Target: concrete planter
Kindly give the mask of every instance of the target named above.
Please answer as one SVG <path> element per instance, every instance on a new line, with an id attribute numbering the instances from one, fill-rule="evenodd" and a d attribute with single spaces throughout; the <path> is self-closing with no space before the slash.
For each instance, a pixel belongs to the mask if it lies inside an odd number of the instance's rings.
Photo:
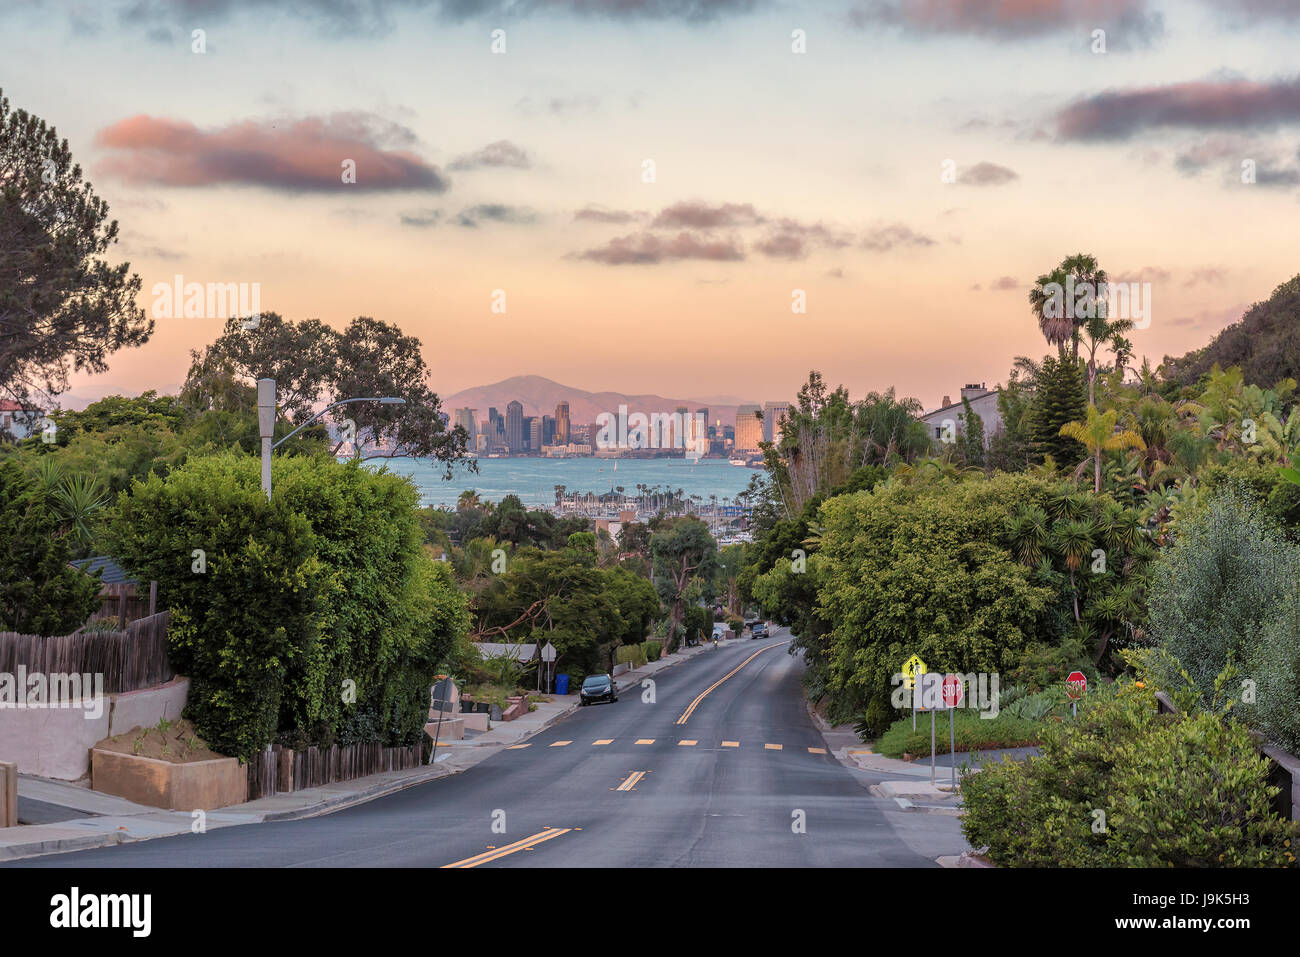
<path id="1" fill-rule="evenodd" d="M 92 748 L 92 789 L 143 804 L 170 810 L 211 810 L 247 802 L 248 770 L 235 757 L 178 764 L 146 757 Z"/>

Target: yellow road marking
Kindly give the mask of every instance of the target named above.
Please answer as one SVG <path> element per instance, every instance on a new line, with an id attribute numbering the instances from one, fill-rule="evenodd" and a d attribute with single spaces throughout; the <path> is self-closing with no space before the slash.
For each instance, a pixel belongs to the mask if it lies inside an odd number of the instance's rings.
<path id="1" fill-rule="evenodd" d="M 789 643 L 788 640 L 766 646 L 748 657 L 743 662 L 696 697 L 677 720 L 675 724 L 682 725 L 686 722 L 705 697 L 742 669 L 751 661 L 759 655 L 776 647 Z"/>
<path id="2" fill-rule="evenodd" d="M 684 739 L 678 741 L 678 746 L 694 746 L 698 744 L 698 740 L 690 740 Z"/>
<path id="3" fill-rule="evenodd" d="M 571 740 L 562 740 L 551 743 L 550 747 L 561 747 L 566 746 L 572 743 Z"/>
<path id="4" fill-rule="evenodd" d="M 522 749 L 530 747 L 530 744 L 517 744 L 512 746 L 509 746 L 505 749 L 509 750 Z"/>
<path id="5" fill-rule="evenodd" d="M 621 791 L 628 791 L 633 790 L 635 786 L 645 775 L 647 771 L 634 771 L 614 790 Z"/>
<path id="6" fill-rule="evenodd" d="M 613 743 L 613 739 L 599 739 L 593 742 L 593 746 L 603 746 L 608 745 Z"/>
<path id="7" fill-rule="evenodd" d="M 723 741 L 721 744 L 722 747 L 727 748 L 739 748 L 739 742 L 735 741 Z"/>
<path id="8" fill-rule="evenodd" d="M 638 739 L 635 743 L 638 745 L 649 745 L 654 743 L 655 739 Z"/>
<path id="9" fill-rule="evenodd" d="M 571 828 L 548 828 L 529 837 L 498 849 L 494 848 L 477 855 L 457 862 L 442 866 L 442 869 L 455 868 L 469 868 L 501 858 L 525 849 L 531 850 L 533 846 L 555 838 L 569 832 Z"/>
<path id="10" fill-rule="evenodd" d="M 763 746 L 768 750 L 783 750 L 783 744 L 777 744 L 767 743 Z"/>
<path id="11" fill-rule="evenodd" d="M 825 754 L 826 752 L 824 748 L 812 747 L 808 747 L 808 752 L 811 754 Z"/>

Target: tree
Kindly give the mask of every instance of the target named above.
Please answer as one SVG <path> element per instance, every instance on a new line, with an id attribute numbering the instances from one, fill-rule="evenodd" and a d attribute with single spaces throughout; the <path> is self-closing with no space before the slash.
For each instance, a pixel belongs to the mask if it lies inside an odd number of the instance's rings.
<path id="1" fill-rule="evenodd" d="M 663 601 L 670 609 L 668 646 L 665 650 L 671 652 L 676 643 L 679 628 L 683 627 L 688 589 L 695 580 L 711 580 L 715 572 L 717 557 L 717 545 L 704 522 L 692 516 L 686 516 L 667 521 L 653 535 L 650 545 L 656 586 Z"/>
<path id="2" fill-rule="evenodd" d="M 84 623 L 98 605 L 99 580 L 68 565 L 70 553 L 68 540 L 60 533 L 61 522 L 46 492 L 25 474 L 16 460 L 0 461 L 0 629 L 42 635 L 61 635 L 72 631 Z"/>
<path id="3" fill-rule="evenodd" d="M 117 240 L 118 222 L 108 222 L 108 207 L 83 180 L 80 165 L 74 165 L 67 141 L 59 139 L 54 128 L 23 110 L 12 111 L 0 89 L 0 394 L 24 402 L 35 392 L 51 397 L 67 390 L 70 370 L 104 372 L 108 354 L 145 343 L 153 332 L 153 323 L 134 303 L 142 283 L 125 262 L 113 267 L 101 257 Z"/>
<path id="4" fill-rule="evenodd" d="M 1092 255 L 1081 253 L 1065 258 L 1052 272 L 1039 276 L 1029 294 L 1029 301 L 1041 331 L 1049 343 L 1057 345 L 1063 357 L 1066 342 L 1072 343 L 1071 358 L 1077 360 L 1081 330 L 1091 314 L 1096 312 L 1099 292 L 1103 291 L 1107 282 L 1107 275 Z"/>
<path id="5" fill-rule="evenodd" d="M 1061 426 L 1084 418 L 1086 406 L 1082 382 L 1077 363 L 1068 357 L 1049 357 L 1044 358 L 1040 371 L 1031 412 L 1031 434 L 1035 452 L 1040 461 L 1050 455 L 1057 465 L 1072 466 L 1083 457 L 1083 448 L 1075 439 L 1061 435 Z"/>
<path id="6" fill-rule="evenodd" d="M 964 410 L 961 437 L 961 449 L 963 462 L 966 467 L 982 468 L 985 463 L 985 438 L 982 418 L 974 412 L 967 397 L 963 395 L 962 402 Z"/>
<path id="7" fill-rule="evenodd" d="M 1088 405 L 1095 405 L 1095 382 L 1097 375 L 1097 353 L 1103 347 L 1109 347 L 1116 353 L 1117 368 L 1121 369 L 1131 354 L 1131 343 L 1123 334 L 1133 328 L 1134 324 L 1131 320 L 1121 319 L 1111 320 L 1107 318 L 1107 308 L 1104 302 L 1098 304 L 1098 313 L 1086 319 L 1083 325 L 1083 331 L 1088 351 Z"/>
<path id="8" fill-rule="evenodd" d="M 1060 434 L 1081 443 L 1084 447 L 1086 454 L 1094 459 L 1095 481 L 1094 492 L 1101 493 L 1101 459 L 1103 451 L 1119 451 L 1132 448 L 1144 449 L 1145 445 L 1141 436 L 1132 430 L 1115 431 L 1117 409 L 1100 414 L 1094 406 L 1089 405 L 1085 422 L 1069 422 L 1061 427 Z"/>

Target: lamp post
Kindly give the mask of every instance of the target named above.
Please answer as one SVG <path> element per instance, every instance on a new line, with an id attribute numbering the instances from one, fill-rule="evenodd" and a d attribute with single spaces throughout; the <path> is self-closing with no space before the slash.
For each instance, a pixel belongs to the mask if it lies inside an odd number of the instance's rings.
<path id="1" fill-rule="evenodd" d="M 271 496 L 271 453 L 276 448 L 331 410 L 350 403 L 363 402 L 377 402 L 384 405 L 406 405 L 406 399 L 395 397 L 359 397 L 340 400 L 327 406 L 278 441 L 272 444 L 276 406 L 276 381 L 271 378 L 258 379 L 258 402 L 259 430 L 261 439 L 262 475 L 262 487 L 269 500 Z"/>

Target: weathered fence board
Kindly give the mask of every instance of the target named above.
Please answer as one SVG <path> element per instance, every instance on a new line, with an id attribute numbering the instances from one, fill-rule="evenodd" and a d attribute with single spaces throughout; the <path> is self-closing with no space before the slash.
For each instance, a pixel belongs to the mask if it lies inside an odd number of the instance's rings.
<path id="1" fill-rule="evenodd" d="M 425 744 L 406 747 L 385 747 L 375 741 L 343 746 L 335 745 L 324 749 L 314 746 L 301 750 L 292 750 L 277 744 L 264 751 L 248 763 L 250 800 L 329 784 L 393 770 L 403 770 L 420 766 L 426 756 Z"/>
<path id="2" fill-rule="evenodd" d="M 113 694 L 151 687 L 171 681 L 176 676 L 167 656 L 167 633 L 170 613 L 166 611 L 133 621 L 124 630 L 83 632 L 60 636 L 37 636 L 0 631 L 0 672 L 15 673 L 20 665 L 30 672 L 49 674 L 104 674 L 104 693 Z"/>

